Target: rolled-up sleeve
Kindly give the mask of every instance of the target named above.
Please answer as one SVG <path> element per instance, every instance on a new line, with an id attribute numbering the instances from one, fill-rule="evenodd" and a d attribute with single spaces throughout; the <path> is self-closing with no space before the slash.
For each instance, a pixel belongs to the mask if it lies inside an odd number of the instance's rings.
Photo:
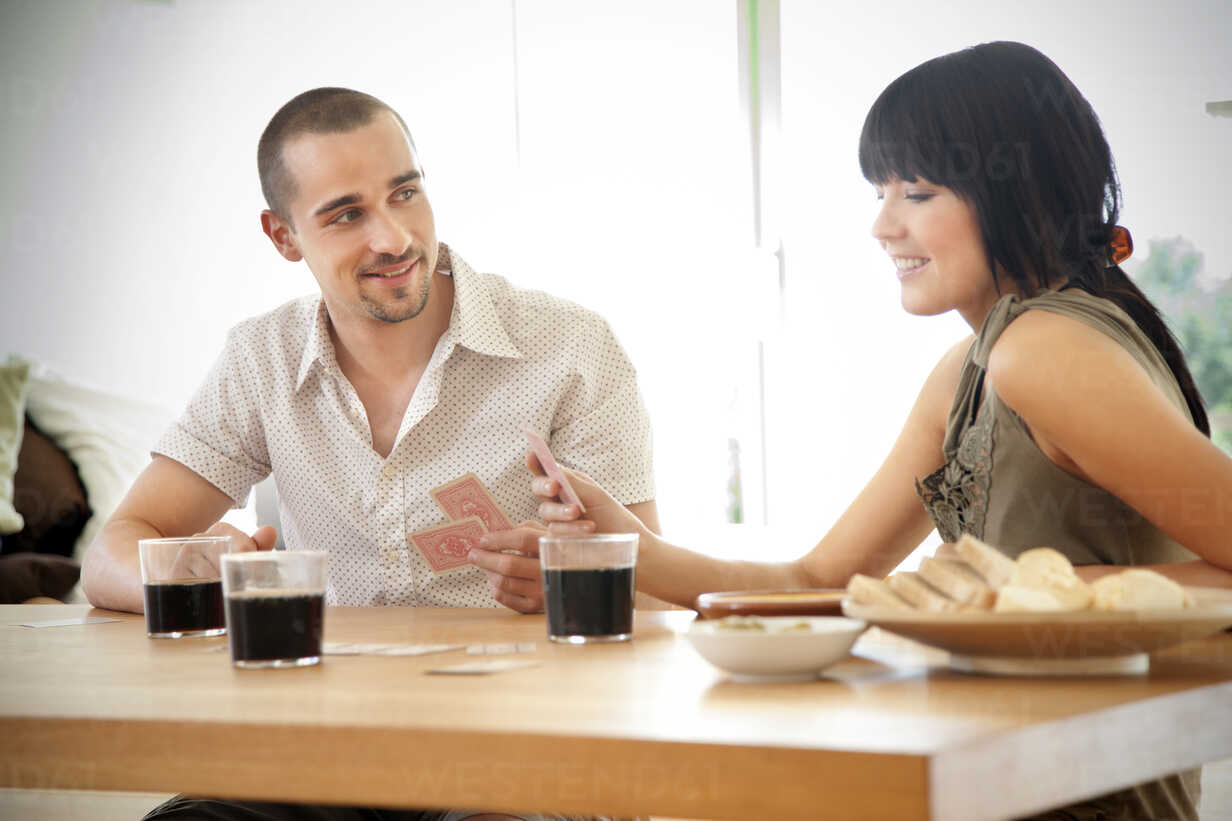
<path id="1" fill-rule="evenodd" d="M 633 364 L 605 321 L 592 313 L 578 331 L 588 337 L 574 365 L 571 386 L 562 398 L 553 422 L 550 445 L 556 458 L 564 465 L 585 472 L 624 505 L 653 500 L 655 496 L 653 469 L 651 423 L 637 385 L 637 375 Z"/>
<path id="2" fill-rule="evenodd" d="M 231 498 L 237 507 L 243 507 L 252 487 L 270 474 L 270 463 L 261 416 L 261 401 L 259 383 L 249 371 L 252 358 L 246 354 L 234 330 L 228 337 L 224 350 L 181 416 L 164 434 L 152 451 L 181 463 L 214 485 Z"/>

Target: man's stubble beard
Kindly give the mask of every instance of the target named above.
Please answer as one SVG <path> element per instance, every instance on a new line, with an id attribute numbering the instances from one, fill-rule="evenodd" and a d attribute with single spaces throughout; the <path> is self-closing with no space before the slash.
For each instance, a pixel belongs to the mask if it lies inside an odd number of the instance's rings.
<path id="1" fill-rule="evenodd" d="M 377 301 L 365 294 L 361 294 L 361 300 L 370 316 L 379 321 L 394 324 L 406 321 L 417 317 L 426 307 L 429 300 L 432 274 L 430 272 L 420 284 L 418 290 L 418 298 L 411 305 L 405 306 L 399 305 L 409 292 L 409 288 L 400 288 L 393 291 L 394 304 L 389 304 Z"/>

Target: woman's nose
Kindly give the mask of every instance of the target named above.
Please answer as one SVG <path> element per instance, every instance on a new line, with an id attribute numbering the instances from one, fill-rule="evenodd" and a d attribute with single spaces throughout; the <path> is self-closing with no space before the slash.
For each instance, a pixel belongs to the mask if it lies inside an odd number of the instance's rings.
<path id="1" fill-rule="evenodd" d="M 901 224 L 896 218 L 890 201 L 888 198 L 881 200 L 879 209 L 871 227 L 871 235 L 876 239 L 883 242 L 887 240 L 901 236 L 902 230 Z"/>

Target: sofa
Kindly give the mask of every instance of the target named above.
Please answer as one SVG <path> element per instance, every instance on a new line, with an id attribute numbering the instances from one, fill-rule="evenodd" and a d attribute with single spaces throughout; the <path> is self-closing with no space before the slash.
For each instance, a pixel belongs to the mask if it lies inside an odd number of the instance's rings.
<path id="1" fill-rule="evenodd" d="M 129 398 L 62 377 L 44 365 L 20 355 L 10 355 L 0 363 L 0 603 L 18 603 L 31 600 L 83 601 L 79 585 L 80 565 L 83 553 L 150 459 L 150 448 L 176 416 L 171 409 L 145 400 Z M 227 515 L 226 520 L 250 531 L 256 527 L 255 504 Z"/>

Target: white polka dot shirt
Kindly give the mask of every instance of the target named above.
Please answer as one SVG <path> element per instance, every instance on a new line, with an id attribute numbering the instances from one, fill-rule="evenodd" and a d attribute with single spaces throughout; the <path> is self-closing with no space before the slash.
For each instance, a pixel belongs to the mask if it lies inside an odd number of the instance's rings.
<path id="1" fill-rule="evenodd" d="M 585 471 L 625 505 L 654 499 L 650 427 L 631 363 L 602 317 L 544 292 L 518 290 L 496 275 L 479 274 L 441 243 L 440 267 L 453 274 L 455 299 L 452 315 L 408 406 L 392 451 L 383 459 L 373 448 L 365 408 L 338 366 L 328 329 L 329 315 L 319 295 L 301 298 L 233 327 L 221 356 L 181 417 L 160 440 L 154 450 L 187 466 L 242 505 L 254 485 L 273 472 L 278 493 L 282 535 L 287 549 L 328 551 L 327 603 L 345 605 L 497 606 L 479 568 L 435 575 L 408 537 L 410 533 L 448 521 L 428 491 L 468 472 L 475 472 L 515 523 L 535 518 L 538 500 L 530 491 L 524 426 L 545 436 L 560 464 Z"/>

